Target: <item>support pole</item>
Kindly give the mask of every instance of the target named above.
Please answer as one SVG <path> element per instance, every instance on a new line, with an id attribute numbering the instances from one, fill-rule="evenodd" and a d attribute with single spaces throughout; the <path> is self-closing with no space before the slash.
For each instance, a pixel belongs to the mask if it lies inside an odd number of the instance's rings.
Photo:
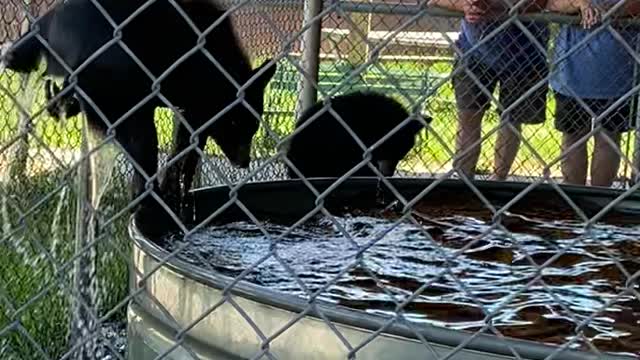
<path id="1" fill-rule="evenodd" d="M 25 111 L 18 110 L 18 133 L 22 138 L 16 144 L 16 148 L 13 157 L 10 173 L 10 178 L 18 182 L 23 180 L 27 172 L 27 167 L 29 147 L 29 136 L 32 130 L 32 125 L 30 113 L 32 109 L 35 93 L 34 89 L 30 89 L 29 85 L 31 74 L 19 74 L 20 82 L 20 94 L 18 98 L 23 103 L 19 105 L 25 106 Z M 28 12 L 31 7 L 31 0 L 25 0 L 24 18 L 21 24 L 20 33 L 20 37 L 29 31 L 29 16 Z"/>
<path id="2" fill-rule="evenodd" d="M 371 25 L 372 13 L 354 12 L 349 14 L 350 18 L 353 23 L 354 29 L 351 29 L 347 38 L 347 42 L 352 45 L 352 47 L 347 55 L 351 67 L 355 68 L 369 60 L 369 48 L 367 38 L 371 29 Z M 361 36 L 364 35 L 364 40 Z M 353 31 L 357 29 L 359 31 Z"/>
<path id="3" fill-rule="evenodd" d="M 632 161 L 634 168 L 640 168 L 640 92 L 635 97 L 635 105 L 636 109 L 634 122 L 634 139 L 633 156 Z M 632 168 L 631 178 L 629 182 L 631 187 L 640 181 L 640 173 L 638 173 Z M 634 62 L 634 85 L 638 84 L 640 73 L 637 62 Z M 635 49 L 637 52 L 640 48 L 640 39 L 636 38 Z"/>
<path id="4" fill-rule="evenodd" d="M 314 104 L 317 100 L 317 90 L 315 86 L 318 82 L 319 76 L 319 63 L 321 40 L 322 19 L 316 17 L 321 13 L 323 5 L 322 0 L 305 0 L 304 7 L 304 25 L 311 24 L 303 35 L 301 46 L 302 46 L 302 66 L 307 76 L 302 76 L 299 85 L 299 97 L 296 109 L 296 120 L 302 112 Z"/>
<path id="5" fill-rule="evenodd" d="M 89 156 L 90 142 L 86 120 L 83 115 L 81 154 L 81 162 L 78 168 L 77 199 L 76 205 L 75 254 L 81 254 L 74 263 L 73 272 L 73 291 L 71 295 L 70 344 L 76 350 L 71 354 L 70 359 L 77 360 L 91 360 L 95 358 L 96 342 L 92 336 L 97 331 L 96 316 L 97 305 L 96 252 L 95 244 L 88 249 L 84 249 L 94 241 L 96 228 L 94 209 L 92 205 L 95 201 L 95 186 L 94 167 L 92 163 L 93 155 Z"/>

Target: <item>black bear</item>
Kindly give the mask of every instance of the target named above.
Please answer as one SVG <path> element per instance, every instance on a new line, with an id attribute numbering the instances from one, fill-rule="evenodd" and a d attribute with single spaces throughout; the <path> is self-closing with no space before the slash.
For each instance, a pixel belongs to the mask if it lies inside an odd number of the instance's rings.
<path id="1" fill-rule="evenodd" d="M 182 0 L 177 3 L 188 20 L 167 0 L 158 0 L 150 4 L 145 0 L 96 0 L 100 7 L 88 0 L 69 0 L 58 4 L 32 25 L 32 30 L 17 40 L 4 56 L 5 67 L 22 73 L 35 71 L 41 58 L 46 58 L 46 74 L 64 78 L 65 83 L 75 86 L 68 92 L 60 95 L 59 101 L 78 101 L 92 128 L 104 134 L 112 134 L 134 164 L 133 193 L 136 198 L 147 189 L 145 177 L 138 173 L 141 169 L 157 186 L 158 148 L 154 117 L 155 107 L 178 107 L 186 122 L 178 122 L 177 141 L 172 156 L 185 152 L 167 171 L 160 193 L 173 196 L 168 203 L 178 205 L 190 187 L 199 158 L 195 148 L 203 149 L 208 137 L 212 137 L 233 164 L 245 168 L 249 165 L 252 139 L 259 126 L 259 120 L 244 104 L 251 106 L 257 115 L 262 116 L 264 90 L 277 69 L 269 60 L 253 70 L 234 32 L 230 18 L 210 0 Z M 152 197 L 146 196 L 142 204 L 148 203 Z"/>
<path id="2" fill-rule="evenodd" d="M 296 125 L 297 130 L 314 117 L 311 123 L 292 136 L 289 142 L 286 156 L 304 177 L 341 177 L 363 161 L 364 151 L 347 130 L 329 110 L 313 117 L 324 109 L 325 103 L 320 101 L 302 113 Z M 365 92 L 356 92 L 333 97 L 329 102 L 333 110 L 351 129 L 367 148 L 373 145 L 411 116 L 398 101 L 379 93 L 368 91 Z M 392 176 L 398 164 L 415 144 L 415 136 L 424 127 L 422 122 L 416 119 L 412 119 L 385 141 L 371 153 L 373 165 L 385 176 Z M 376 176 L 374 171 L 365 165 L 350 176 Z M 288 176 L 293 179 L 300 176 L 288 165 Z M 428 116 L 424 121 L 428 124 L 432 120 Z"/>

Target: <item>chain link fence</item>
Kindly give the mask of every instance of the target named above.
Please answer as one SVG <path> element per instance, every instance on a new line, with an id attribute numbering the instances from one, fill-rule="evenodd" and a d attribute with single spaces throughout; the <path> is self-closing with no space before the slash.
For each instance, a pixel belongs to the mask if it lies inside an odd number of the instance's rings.
<path id="1" fill-rule="evenodd" d="M 45 105 L 64 102 L 62 93 L 52 100 L 45 95 L 45 63 L 29 73 L 11 71 L 11 47 L 0 75 L 0 249 L 0 359 L 386 358 L 391 357 L 460 358 L 573 359 L 640 356 L 637 246 L 637 181 L 638 33 L 634 1 L 564 4 L 558 0 L 538 1 L 521 15 L 525 3 L 495 5 L 500 21 L 462 22 L 462 8 L 486 11 L 486 4 L 475 1 L 432 0 L 429 4 L 410 1 L 306 1 L 280 0 L 216 2 L 228 15 L 202 20 L 201 1 L 158 0 L 142 1 L 83 0 L 53 1 L 1 0 L 0 43 L 18 45 L 17 39 L 29 33 L 29 24 L 61 5 L 58 26 L 68 38 L 68 44 L 37 39 L 45 51 L 54 50 L 65 62 L 74 56 L 75 46 L 86 46 L 98 25 L 90 16 L 114 15 L 108 37 L 118 48 L 131 38 L 134 49 L 113 51 L 96 47 L 96 68 L 78 58 L 69 93 L 83 104 L 83 114 L 55 120 Z M 226 16 L 253 70 L 264 64 L 277 67 L 264 90 L 263 112 L 246 75 L 221 65 L 235 45 L 224 31 L 212 47 L 208 33 L 226 25 Z M 422 127 L 394 170 L 397 178 L 370 182 L 350 179 L 361 170 L 384 176 L 381 153 L 400 150 L 384 147 L 403 131 L 394 127 L 418 122 Z M 318 115 L 305 113 L 318 99 L 370 89 L 396 100 L 406 113 L 382 139 L 365 140 L 367 134 L 384 128 L 389 109 L 384 100 L 318 103 Z M 287 152 L 290 140 L 305 133 L 295 119 L 311 116 L 302 147 L 312 169 L 327 169 L 329 180 L 263 181 L 289 180 L 302 161 Z M 232 164 L 234 141 L 247 132 L 248 117 L 261 114 L 247 169 Z M 101 117 L 91 96 L 115 85 L 118 89 L 106 97 L 116 109 L 103 127 L 104 137 L 94 136 L 87 124 Z M 201 60 L 189 64 L 222 74 L 209 86 L 179 65 L 187 60 L 182 50 Z M 150 141 L 157 134 L 159 172 L 140 175 Z M 152 97 L 160 99 L 153 105 L 155 131 L 144 133 L 137 112 Z M 198 126 L 233 121 L 218 137 L 196 144 Z M 142 227 L 161 229 L 173 221 L 179 224 L 159 240 L 144 237 Z M 199 158 L 191 188 L 206 188 L 187 196 L 189 156 Z M 343 129 L 348 138 L 364 136 L 359 148 L 341 143 Z M 151 211 L 133 227 L 131 213 L 140 208 Z M 577 24 L 593 15 L 597 20 L 587 31 Z M 220 106 L 227 91 L 244 95 Z M 164 68 L 161 49 L 176 56 Z M 146 99 L 126 98 L 141 88 Z M 179 38 L 186 28 L 194 32 L 186 42 Z M 169 75 L 174 70 L 191 81 L 176 80 Z M 229 77 L 236 77 L 237 85 L 221 84 Z M 335 119 L 337 127 L 315 127 Z M 218 106 L 222 117 L 206 111 Z M 349 170 L 335 174 L 345 161 Z"/>

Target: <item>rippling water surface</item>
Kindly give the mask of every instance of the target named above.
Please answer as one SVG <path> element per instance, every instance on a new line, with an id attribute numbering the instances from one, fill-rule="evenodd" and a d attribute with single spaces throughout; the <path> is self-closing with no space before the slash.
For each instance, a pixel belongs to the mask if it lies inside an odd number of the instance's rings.
<path id="1" fill-rule="evenodd" d="M 587 231 L 578 222 L 512 214 L 502 222 L 508 230 L 492 229 L 489 218 L 478 213 L 439 210 L 435 211 L 424 210 L 414 216 L 415 222 L 405 220 L 397 224 L 392 215 L 362 214 L 334 218 L 336 223 L 324 217 L 313 220 L 285 235 L 287 227 L 274 224 L 263 224 L 268 236 L 256 225 L 242 222 L 203 230 L 186 239 L 176 237 L 168 251 L 188 240 L 192 243 L 180 255 L 181 259 L 234 277 L 252 266 L 245 280 L 303 298 L 322 289 L 320 299 L 363 311 L 383 315 L 395 315 L 396 304 L 420 290 L 419 295 L 404 308 L 405 317 L 417 323 L 424 322 L 451 328 L 477 331 L 484 326 L 487 315 L 495 313 L 490 323 L 505 336 L 559 344 L 574 339 L 573 348 L 589 349 L 584 339 L 589 339 L 599 350 L 640 355 L 640 303 L 633 294 L 625 293 L 627 277 L 640 269 L 640 226 L 598 225 Z M 581 337 L 575 338 L 577 325 L 593 316 L 589 326 L 583 328 Z M 352 266 L 360 255 L 360 265 Z M 276 254 L 264 259 L 273 249 Z"/>

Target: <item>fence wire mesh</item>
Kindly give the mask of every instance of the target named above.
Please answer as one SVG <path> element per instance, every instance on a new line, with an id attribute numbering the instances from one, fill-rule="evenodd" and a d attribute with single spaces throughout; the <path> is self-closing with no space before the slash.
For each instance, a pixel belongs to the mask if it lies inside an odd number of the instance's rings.
<path id="1" fill-rule="evenodd" d="M 0 77 L 0 249 L 0 359 L 258 359 L 423 357 L 430 359 L 580 359 L 613 356 L 640 357 L 637 195 L 638 153 L 638 5 L 633 1 L 529 1 L 433 0 L 428 3 L 407 1 L 315 1 L 103 0 L 32 1 L 0 0 L 2 57 Z M 52 98 L 47 94 L 52 76 L 58 84 Z M 360 91 L 374 91 L 385 96 L 352 96 Z M 378 177 L 372 181 L 353 180 L 360 175 Z M 189 193 L 190 189 L 213 186 L 217 188 Z M 35 63 L 39 51 L 45 60 Z"/>

